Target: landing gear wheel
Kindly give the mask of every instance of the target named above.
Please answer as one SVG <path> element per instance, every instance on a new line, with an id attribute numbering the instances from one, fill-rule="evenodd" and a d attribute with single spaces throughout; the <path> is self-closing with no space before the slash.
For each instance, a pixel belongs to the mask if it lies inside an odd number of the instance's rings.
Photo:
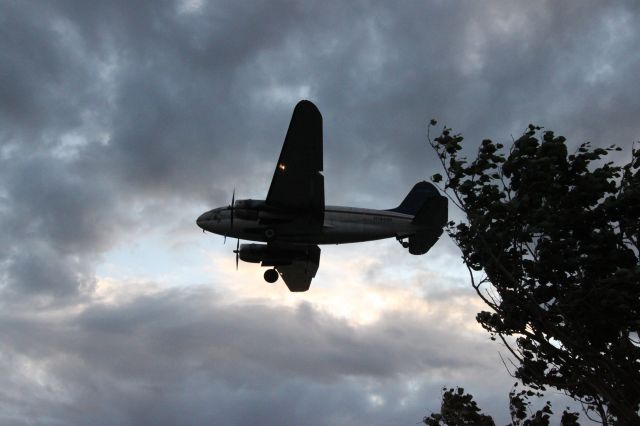
<path id="1" fill-rule="evenodd" d="M 278 279 L 279 275 L 275 268 L 273 269 L 269 269 L 264 272 L 264 279 L 269 283 L 275 283 Z"/>
<path id="2" fill-rule="evenodd" d="M 400 237 L 396 237 L 397 241 L 401 244 L 403 248 L 407 248 L 409 247 L 409 243 L 402 238 Z"/>
<path id="3" fill-rule="evenodd" d="M 275 230 L 271 228 L 267 228 L 264 232 L 264 235 L 267 240 L 267 241 L 271 241 L 275 239 L 276 234 Z"/>

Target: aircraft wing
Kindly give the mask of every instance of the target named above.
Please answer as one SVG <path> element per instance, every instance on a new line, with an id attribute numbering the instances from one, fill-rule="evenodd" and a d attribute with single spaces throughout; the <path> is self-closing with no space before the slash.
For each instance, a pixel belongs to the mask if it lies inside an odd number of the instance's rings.
<path id="1" fill-rule="evenodd" d="M 321 173 L 323 166 L 322 116 L 317 108 L 312 102 L 304 100 L 298 103 L 294 110 L 266 200 L 267 204 L 275 207 L 306 212 L 322 221 L 324 213 L 324 179 Z"/>
<path id="2" fill-rule="evenodd" d="M 321 249 L 316 245 L 296 247 L 297 252 L 305 252 L 302 256 L 298 255 L 292 258 L 290 262 L 281 266 L 275 266 L 276 270 L 279 272 L 285 283 L 291 292 L 303 292 L 309 289 L 312 279 L 314 278 L 319 267 Z"/>

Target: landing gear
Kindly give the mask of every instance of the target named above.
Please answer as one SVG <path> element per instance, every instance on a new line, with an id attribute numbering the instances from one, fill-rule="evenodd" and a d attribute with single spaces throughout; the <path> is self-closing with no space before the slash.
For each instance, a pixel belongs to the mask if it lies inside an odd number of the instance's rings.
<path id="1" fill-rule="evenodd" d="M 272 241 L 275 239 L 276 233 L 274 229 L 272 228 L 268 228 L 264 231 L 264 235 L 267 241 Z"/>
<path id="2" fill-rule="evenodd" d="M 273 269 L 269 269 L 264 272 L 264 278 L 266 282 L 271 283 L 275 283 L 278 279 L 279 275 L 275 268 Z"/>
<path id="3" fill-rule="evenodd" d="M 409 243 L 408 242 L 403 240 L 404 239 L 400 237 L 396 237 L 397 241 L 401 244 L 403 248 L 407 248 L 409 247 Z"/>

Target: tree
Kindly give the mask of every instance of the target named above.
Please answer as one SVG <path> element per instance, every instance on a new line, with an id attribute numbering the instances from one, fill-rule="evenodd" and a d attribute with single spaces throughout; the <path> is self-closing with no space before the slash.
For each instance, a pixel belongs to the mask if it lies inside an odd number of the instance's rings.
<path id="1" fill-rule="evenodd" d="M 476 403 L 470 394 L 465 394 L 463 388 L 449 389 L 443 388 L 443 395 L 440 413 L 433 413 L 428 417 L 423 418 L 423 423 L 428 426 L 439 426 L 443 425 L 454 426 L 463 425 L 486 426 L 494 426 L 495 424 L 493 420 L 490 416 L 482 414 Z"/>
<path id="2" fill-rule="evenodd" d="M 444 388 L 440 412 L 423 418 L 423 423 L 428 426 L 460 426 L 464 425 L 485 426 L 494 426 L 495 422 L 491 416 L 483 414 L 471 394 L 465 394 L 464 388 Z M 530 406 L 529 397 L 541 395 L 530 390 L 516 391 L 517 383 L 509 394 L 510 412 L 512 420 L 511 426 L 548 426 L 552 412 L 550 402 L 547 401 L 543 408 L 533 413 L 527 418 Z M 561 420 L 561 426 L 579 426 L 578 420 L 578 414 L 564 410 Z"/>
<path id="3" fill-rule="evenodd" d="M 435 174 L 431 180 L 442 185 L 448 196 L 464 213 L 467 219 L 459 223 L 449 222 L 448 232 L 462 252 L 463 260 L 469 269 L 473 287 L 489 309 L 478 313 L 476 319 L 496 339 L 500 339 L 514 358 L 514 375 L 532 388 L 542 390 L 549 386 L 559 389 L 582 403 L 588 416 L 596 415 L 603 424 L 639 424 L 640 384 L 640 268 L 638 263 L 640 246 L 640 150 L 633 148 L 630 162 L 620 167 L 603 159 L 618 147 L 594 148 L 588 143 L 581 144 L 575 153 L 569 154 L 564 137 L 530 124 L 528 130 L 505 152 L 503 145 L 489 140 L 482 141 L 475 159 L 470 161 L 462 155 L 463 137 L 446 127 L 434 140 L 428 133 L 428 141 L 442 162 L 445 175 Z M 437 123 L 432 119 L 429 129 Z M 479 270 L 483 276 L 476 280 Z"/>

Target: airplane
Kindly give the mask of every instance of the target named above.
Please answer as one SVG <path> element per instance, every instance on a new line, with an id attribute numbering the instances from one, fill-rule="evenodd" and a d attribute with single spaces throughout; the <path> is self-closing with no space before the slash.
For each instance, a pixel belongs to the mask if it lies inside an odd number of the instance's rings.
<path id="1" fill-rule="evenodd" d="M 236 269 L 239 260 L 271 268 L 264 272 L 264 280 L 272 284 L 281 277 L 291 292 L 306 292 L 319 267 L 321 249 L 317 245 L 353 243 L 394 237 L 413 255 L 425 254 L 438 240 L 448 219 L 448 202 L 431 183 L 423 181 L 416 184 L 398 207 L 386 210 L 333 206 L 326 206 L 324 190 L 322 117 L 317 107 L 309 100 L 302 100 L 295 107 L 267 195 L 265 200 L 235 200 L 235 189 L 230 205 L 209 210 L 198 217 L 196 223 L 204 231 L 238 239 L 236 247 Z M 240 244 L 240 239 L 262 242 L 267 244 Z"/>

